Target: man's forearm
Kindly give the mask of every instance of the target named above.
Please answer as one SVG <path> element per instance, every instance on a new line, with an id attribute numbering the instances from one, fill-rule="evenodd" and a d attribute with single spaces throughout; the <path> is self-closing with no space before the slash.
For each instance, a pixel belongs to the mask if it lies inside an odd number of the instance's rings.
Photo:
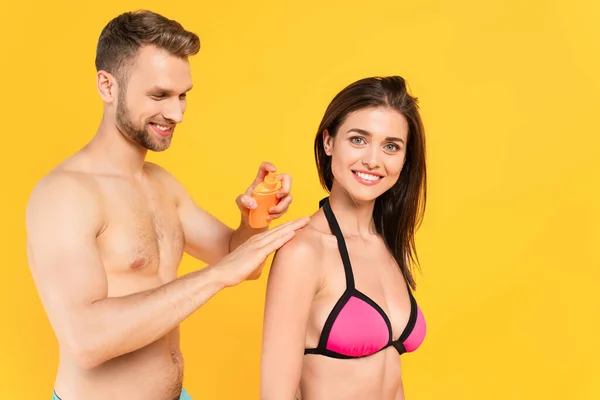
<path id="1" fill-rule="evenodd" d="M 107 298 L 93 303 L 77 315 L 77 328 L 73 330 L 72 347 L 82 366 L 92 368 L 108 360 L 141 348 L 159 339 L 175 328 L 186 318 L 224 288 L 221 272 L 209 266 L 200 271 L 194 272 L 154 289 L 121 297 Z"/>
<path id="2" fill-rule="evenodd" d="M 253 228 L 248 225 L 243 219 L 240 226 L 234 231 L 232 233 L 229 244 L 229 252 L 233 251 L 253 236 L 260 233 L 266 231 L 269 227 L 261 228 Z M 248 276 L 247 280 L 254 280 L 259 278 L 261 274 L 264 263 L 263 261 L 253 273 Z"/>
<path id="3" fill-rule="evenodd" d="M 248 223 L 242 220 L 238 228 L 232 232 L 229 244 L 229 252 L 233 251 L 238 247 L 245 242 L 250 238 L 255 235 L 266 231 L 269 227 L 263 228 L 254 228 L 250 227 Z"/>

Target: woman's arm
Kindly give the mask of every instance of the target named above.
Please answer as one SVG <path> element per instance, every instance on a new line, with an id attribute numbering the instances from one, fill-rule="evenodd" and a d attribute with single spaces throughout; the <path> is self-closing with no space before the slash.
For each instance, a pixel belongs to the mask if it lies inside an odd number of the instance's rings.
<path id="1" fill-rule="evenodd" d="M 294 400 L 296 396 L 301 374 L 308 320 L 312 301 L 317 289 L 319 265 L 318 266 L 319 243 L 312 240 L 309 232 L 299 232 L 296 237 L 281 248 L 275 255 L 268 278 L 263 330 L 260 400 Z"/>
<path id="2" fill-rule="evenodd" d="M 405 398 L 404 393 L 402 380 L 401 379 L 400 383 L 396 396 L 394 400 L 405 400 Z"/>

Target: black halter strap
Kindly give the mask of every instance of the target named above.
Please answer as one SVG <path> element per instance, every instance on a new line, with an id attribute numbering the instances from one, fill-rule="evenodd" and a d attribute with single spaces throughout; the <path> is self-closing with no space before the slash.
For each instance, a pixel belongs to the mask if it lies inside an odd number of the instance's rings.
<path id="1" fill-rule="evenodd" d="M 341 230 L 329 203 L 329 198 L 324 198 L 320 203 L 323 209 L 331 231 L 334 236 L 336 237 L 345 272 L 347 289 L 353 289 L 355 286 L 354 278 L 349 256 L 344 238 Z"/>

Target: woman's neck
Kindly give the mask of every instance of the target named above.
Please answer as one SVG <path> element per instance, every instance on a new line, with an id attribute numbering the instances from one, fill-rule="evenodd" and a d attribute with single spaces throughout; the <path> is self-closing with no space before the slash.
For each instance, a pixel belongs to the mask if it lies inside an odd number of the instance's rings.
<path id="1" fill-rule="evenodd" d="M 376 232 L 373 217 L 373 211 L 375 203 L 375 198 L 371 201 L 357 201 L 350 196 L 346 191 L 334 182 L 329 199 L 330 204 L 342 231 L 346 237 L 351 237 L 356 236 L 366 240 L 372 237 Z"/>

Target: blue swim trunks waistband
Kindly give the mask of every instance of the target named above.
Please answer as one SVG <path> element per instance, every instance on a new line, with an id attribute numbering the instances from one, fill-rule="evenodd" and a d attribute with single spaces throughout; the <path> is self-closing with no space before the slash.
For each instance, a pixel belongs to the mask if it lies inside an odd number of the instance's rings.
<path id="1" fill-rule="evenodd" d="M 192 400 L 191 396 L 188 393 L 183 387 L 179 400 Z M 63 400 L 55 393 L 57 392 L 53 392 L 52 400 Z"/>

